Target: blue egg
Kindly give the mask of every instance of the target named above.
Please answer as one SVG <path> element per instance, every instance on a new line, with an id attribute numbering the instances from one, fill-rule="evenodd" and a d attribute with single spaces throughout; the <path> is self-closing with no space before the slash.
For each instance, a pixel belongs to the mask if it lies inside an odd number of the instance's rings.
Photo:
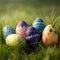
<path id="1" fill-rule="evenodd" d="M 36 18 L 33 24 L 32 25 L 34 28 L 41 32 L 44 30 L 45 26 L 44 21 L 40 18 Z"/>
<path id="2" fill-rule="evenodd" d="M 40 18 L 36 18 L 34 22 L 40 22 L 44 23 L 44 21 Z"/>
<path id="3" fill-rule="evenodd" d="M 15 33 L 15 31 L 11 26 L 7 25 L 5 27 L 4 26 L 2 30 L 3 38 L 4 39 L 6 39 L 7 36 L 11 34 Z"/>

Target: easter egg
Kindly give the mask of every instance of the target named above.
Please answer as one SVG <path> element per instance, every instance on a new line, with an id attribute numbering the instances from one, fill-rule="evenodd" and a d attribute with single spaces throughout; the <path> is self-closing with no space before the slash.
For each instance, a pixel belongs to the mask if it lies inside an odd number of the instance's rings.
<path id="1" fill-rule="evenodd" d="M 44 21 L 40 18 L 36 18 L 35 21 L 34 21 L 32 26 L 36 29 L 41 32 L 44 30 L 45 26 Z"/>
<path id="2" fill-rule="evenodd" d="M 24 21 L 20 21 L 17 26 L 16 29 L 16 34 L 20 35 L 24 37 L 25 37 L 26 33 L 26 30 L 28 26 L 26 22 Z"/>
<path id="3" fill-rule="evenodd" d="M 40 34 L 34 27 L 30 26 L 30 28 L 29 26 L 26 32 L 26 41 L 29 46 L 35 45 L 35 44 L 40 42 L 41 38 Z"/>
<path id="4" fill-rule="evenodd" d="M 4 40 L 9 34 L 11 34 L 15 33 L 15 31 L 11 26 L 7 25 L 4 27 L 3 26 L 2 32 Z"/>
<path id="5" fill-rule="evenodd" d="M 42 36 L 42 40 L 45 45 L 50 45 L 58 43 L 58 36 L 55 29 L 52 25 L 47 25 L 49 26 L 46 26 L 43 32 Z"/>
<path id="6" fill-rule="evenodd" d="M 16 34 L 11 34 L 7 36 L 6 40 L 6 44 L 9 46 L 18 46 L 22 47 L 27 44 L 26 43 L 26 42 L 24 38 L 23 37 Z"/>

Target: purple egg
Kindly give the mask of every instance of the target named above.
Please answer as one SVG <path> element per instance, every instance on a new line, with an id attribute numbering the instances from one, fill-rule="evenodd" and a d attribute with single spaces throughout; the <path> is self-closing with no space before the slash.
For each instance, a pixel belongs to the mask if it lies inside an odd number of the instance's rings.
<path id="1" fill-rule="evenodd" d="M 26 32 L 26 41 L 29 46 L 35 45 L 35 44 L 40 42 L 41 38 L 41 37 L 40 33 L 33 27 L 32 26 L 28 27 L 28 28 Z"/>
<path id="2" fill-rule="evenodd" d="M 23 26 L 27 27 L 27 23 L 26 22 L 22 20 L 22 22 L 21 20 L 18 24 L 18 27 L 21 27 L 19 26 L 23 27 Z"/>
<path id="3" fill-rule="evenodd" d="M 25 37 L 27 28 L 28 26 L 26 22 L 24 21 L 20 21 L 17 26 L 16 29 L 16 34 L 20 35 L 21 36 Z"/>

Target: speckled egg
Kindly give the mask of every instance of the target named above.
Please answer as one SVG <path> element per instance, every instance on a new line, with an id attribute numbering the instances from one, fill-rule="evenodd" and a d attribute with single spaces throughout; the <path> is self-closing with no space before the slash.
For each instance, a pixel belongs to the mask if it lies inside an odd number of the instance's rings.
<path id="1" fill-rule="evenodd" d="M 29 46 L 35 45 L 35 44 L 40 42 L 41 38 L 40 34 L 34 27 L 30 26 L 30 28 L 29 26 L 26 32 L 26 41 Z"/>
<path id="2" fill-rule="evenodd" d="M 5 26 L 6 27 L 3 27 L 2 31 L 4 40 L 8 35 L 15 33 L 15 30 L 13 29 L 14 28 L 8 25 Z"/>
<path id="3" fill-rule="evenodd" d="M 26 33 L 26 30 L 28 26 L 26 22 L 22 20 L 22 21 L 19 22 L 16 28 L 16 34 L 20 35 L 21 36 L 25 37 Z"/>
<path id="4" fill-rule="evenodd" d="M 41 32 L 44 30 L 45 26 L 44 21 L 40 18 L 36 18 L 35 21 L 34 21 L 32 26 L 36 29 Z"/>
<path id="5" fill-rule="evenodd" d="M 43 43 L 46 45 L 51 45 L 57 43 L 58 43 L 58 36 L 55 29 L 52 25 L 47 25 L 49 26 L 46 26 L 43 32 L 42 39 Z"/>
<path id="6" fill-rule="evenodd" d="M 11 34 L 7 36 L 6 40 L 6 44 L 9 46 L 18 46 L 22 47 L 26 45 L 26 41 L 25 41 L 24 37 L 20 36 L 16 34 Z"/>

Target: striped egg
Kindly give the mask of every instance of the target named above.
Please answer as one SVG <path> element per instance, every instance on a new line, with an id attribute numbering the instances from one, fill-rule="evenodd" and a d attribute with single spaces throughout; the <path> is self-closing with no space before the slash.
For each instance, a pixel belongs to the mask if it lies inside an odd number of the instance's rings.
<path id="1" fill-rule="evenodd" d="M 16 28 L 16 34 L 20 35 L 21 36 L 25 37 L 26 33 L 26 30 L 28 26 L 26 22 L 22 20 L 22 21 L 19 22 Z"/>
<path id="2" fill-rule="evenodd" d="M 26 41 L 29 46 L 35 45 L 35 44 L 40 42 L 41 38 L 40 34 L 34 27 L 30 26 L 30 28 L 29 26 L 26 32 Z"/>
<path id="3" fill-rule="evenodd" d="M 49 26 L 46 26 L 43 32 L 42 36 L 42 40 L 45 45 L 50 45 L 58 43 L 58 36 L 55 29 L 52 25 L 47 25 Z"/>
<path id="4" fill-rule="evenodd" d="M 44 30 L 45 26 L 44 21 L 40 18 L 36 18 L 32 25 L 35 29 L 41 32 Z"/>

